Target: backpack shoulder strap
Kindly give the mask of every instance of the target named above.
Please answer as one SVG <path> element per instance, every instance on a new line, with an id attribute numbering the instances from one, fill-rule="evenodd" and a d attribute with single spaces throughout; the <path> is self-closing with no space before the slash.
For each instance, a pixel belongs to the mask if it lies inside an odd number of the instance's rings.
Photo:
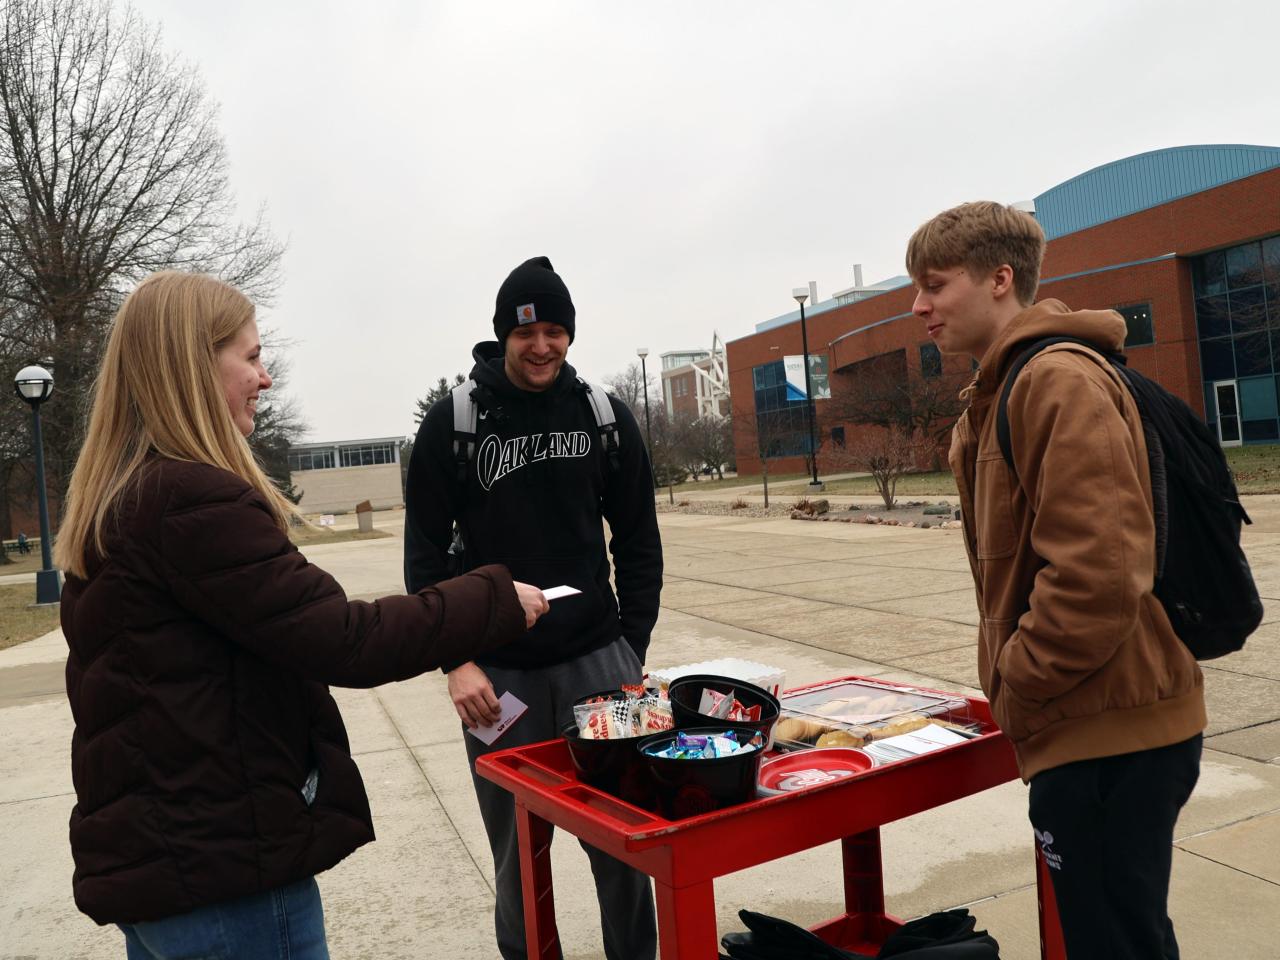
<path id="1" fill-rule="evenodd" d="M 579 386 L 584 392 L 597 426 L 604 451 L 607 457 L 612 470 L 620 470 L 620 435 L 617 427 L 615 415 L 605 387 L 590 382 L 579 376 L 577 380 Z"/>
<path id="2" fill-rule="evenodd" d="M 1123 355 L 1104 352 L 1092 343 L 1083 339 L 1069 336 L 1054 336 L 1033 342 L 1017 356 L 1005 376 L 1000 391 L 996 412 L 996 426 L 997 438 L 1004 461 L 1016 477 L 1017 472 L 1012 453 L 1012 440 L 1007 411 L 1008 402 L 1017 376 L 1029 361 L 1045 349 L 1060 344 L 1067 344 L 1079 348 L 1073 351 L 1096 357 L 1107 364 L 1125 364 Z"/>
<path id="3" fill-rule="evenodd" d="M 472 394 L 477 388 L 475 379 L 469 379 L 451 390 L 453 417 L 453 439 L 452 448 L 455 462 L 458 469 L 458 479 L 460 483 L 465 483 L 467 468 L 475 454 L 478 417 L 478 405 Z"/>

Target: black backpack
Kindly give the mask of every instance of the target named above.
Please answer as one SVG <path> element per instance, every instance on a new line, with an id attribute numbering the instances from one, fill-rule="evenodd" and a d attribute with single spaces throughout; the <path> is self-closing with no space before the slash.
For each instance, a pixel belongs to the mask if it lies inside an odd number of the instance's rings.
<path id="1" fill-rule="evenodd" d="M 1086 349 L 1074 350 L 1110 364 L 1127 386 L 1140 413 L 1147 446 L 1153 497 L 1156 545 L 1155 596 L 1160 600 L 1176 633 L 1198 660 L 1213 659 L 1239 650 L 1262 620 L 1263 607 L 1247 560 L 1239 544 L 1242 523 L 1252 523 L 1244 509 L 1220 444 L 1206 424 L 1181 400 L 1155 382 L 1128 368 L 1123 354 L 1105 352 L 1086 340 L 1058 335 L 1034 342 L 1017 357 L 1004 379 L 997 409 L 996 431 L 1003 458 L 1016 477 L 1006 405 L 1017 375 L 1030 359 L 1049 346 L 1065 342 Z"/>

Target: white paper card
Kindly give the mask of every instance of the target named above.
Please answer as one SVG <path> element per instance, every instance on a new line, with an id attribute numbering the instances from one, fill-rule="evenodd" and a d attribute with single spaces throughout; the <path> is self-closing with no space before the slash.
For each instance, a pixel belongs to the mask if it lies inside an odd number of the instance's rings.
<path id="1" fill-rule="evenodd" d="M 491 745 L 525 713 L 528 707 L 508 690 L 499 697 L 500 714 L 498 720 L 491 726 L 481 726 L 475 729 L 467 728 L 467 732 L 487 745 Z"/>
<path id="2" fill-rule="evenodd" d="M 575 595 L 581 594 L 581 591 L 573 587 L 566 585 L 561 585 L 543 590 L 544 597 L 549 601 Z"/>
<path id="3" fill-rule="evenodd" d="M 916 756 L 957 743 L 964 743 L 966 738 L 955 732 L 936 725 L 930 724 L 919 730 L 887 738 L 867 744 L 863 749 L 875 758 L 885 762 Z"/>

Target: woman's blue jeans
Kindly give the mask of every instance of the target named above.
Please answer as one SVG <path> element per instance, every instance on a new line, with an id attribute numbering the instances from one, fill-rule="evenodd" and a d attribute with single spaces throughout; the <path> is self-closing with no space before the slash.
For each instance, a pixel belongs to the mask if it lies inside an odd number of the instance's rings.
<path id="1" fill-rule="evenodd" d="M 150 922 L 119 925 L 125 936 L 128 960 L 328 960 L 322 903 L 314 877 L 270 891 L 199 908 L 188 913 Z"/>

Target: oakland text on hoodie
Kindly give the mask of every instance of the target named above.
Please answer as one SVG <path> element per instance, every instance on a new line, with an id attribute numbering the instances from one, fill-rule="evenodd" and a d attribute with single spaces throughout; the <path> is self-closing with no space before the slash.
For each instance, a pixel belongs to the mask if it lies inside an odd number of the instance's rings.
<path id="1" fill-rule="evenodd" d="M 657 615 L 662 576 L 662 559 L 647 452 L 634 417 L 622 402 L 610 397 L 620 433 L 620 469 L 610 470 L 595 421 L 573 368 L 566 362 L 553 385 L 543 393 L 519 390 L 505 376 L 502 345 L 492 341 L 476 345 L 471 376 L 479 386 L 476 453 L 461 484 L 453 452 L 452 400 L 447 396 L 432 406 L 420 427 L 412 453 L 406 490 L 405 581 L 410 591 L 448 578 L 447 553 L 456 519 L 465 539 L 467 569 L 489 563 L 505 564 L 514 578 L 544 588 L 566 584 L 583 593 L 556 601 L 521 643 L 476 661 L 482 665 L 530 667 L 559 663 L 624 637 L 642 662 Z M 612 589 L 602 521 L 608 522 L 618 595 Z"/>

